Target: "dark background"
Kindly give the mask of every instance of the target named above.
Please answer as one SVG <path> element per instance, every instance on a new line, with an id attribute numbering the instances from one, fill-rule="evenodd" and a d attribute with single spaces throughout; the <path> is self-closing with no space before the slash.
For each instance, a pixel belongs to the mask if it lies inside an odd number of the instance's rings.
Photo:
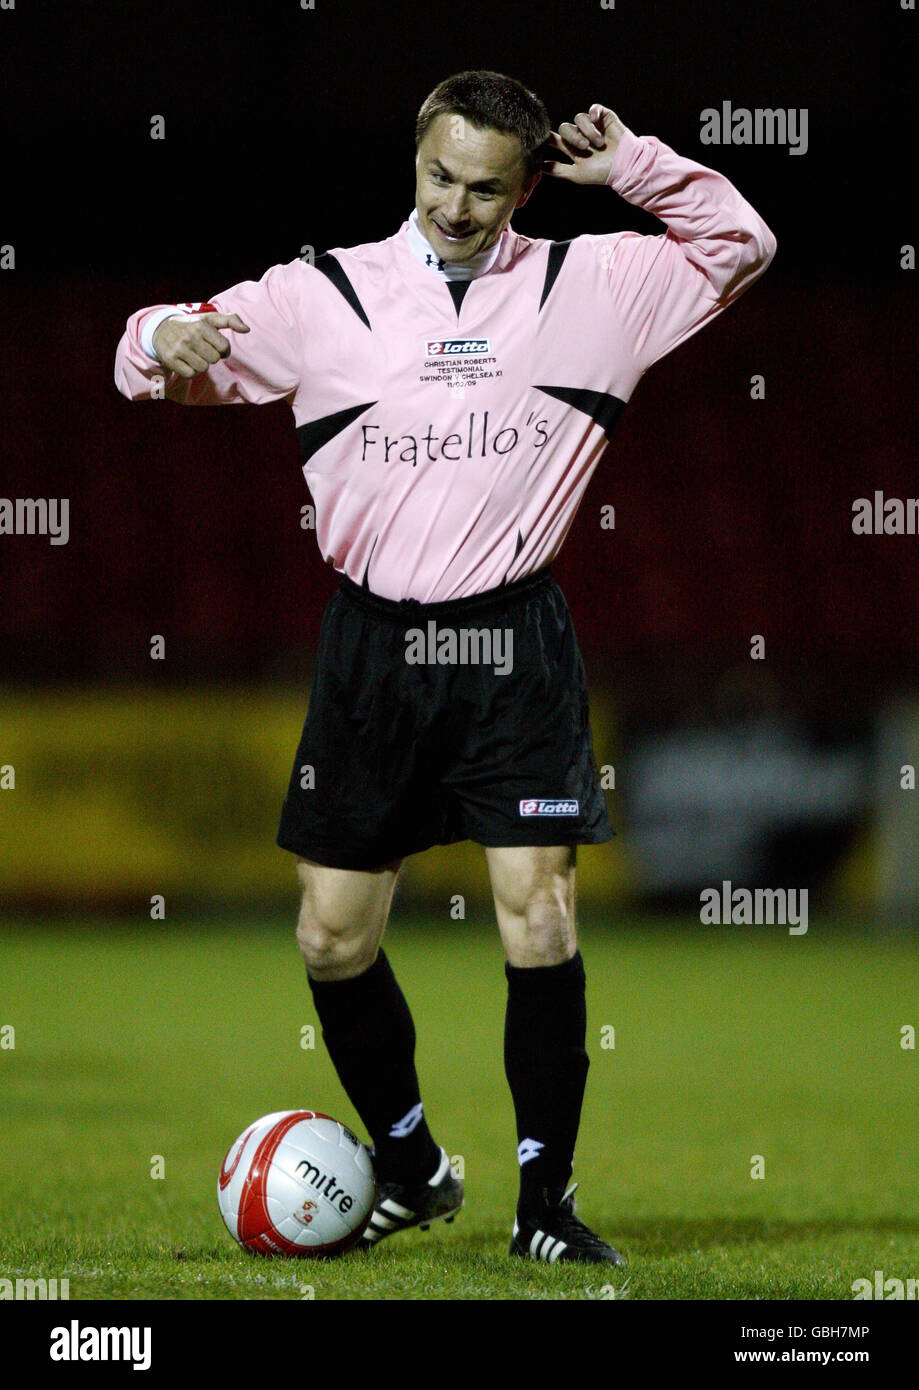
<path id="1" fill-rule="evenodd" d="M 489 66 L 516 75 L 544 96 L 555 124 L 600 99 L 633 127 L 727 173 L 774 229 L 780 250 L 765 278 L 720 320 L 655 368 L 636 391 L 557 565 L 594 676 L 625 687 L 706 685 L 712 672 L 746 659 L 752 632 L 766 635 L 772 677 L 832 707 L 844 683 L 851 703 L 871 706 L 881 688 L 915 681 L 919 659 L 916 537 L 854 537 L 851 502 L 878 489 L 901 497 L 916 493 L 915 274 L 899 269 L 900 246 L 916 239 L 913 100 L 918 16 L 890 4 L 709 3 L 457 4 L 283 4 L 18 4 L 3 15 L 5 192 L 1 242 L 16 246 L 16 269 L 2 274 L 3 495 L 71 497 L 70 545 L 17 537 L 0 545 L 0 655 L 5 676 L 20 681 L 145 676 L 151 630 L 171 635 L 168 679 L 287 676 L 304 670 L 332 580 L 298 514 L 307 499 L 285 407 L 199 412 L 131 405 L 112 386 L 113 354 L 127 315 L 144 304 L 203 298 L 314 245 L 318 251 L 391 235 L 413 206 L 412 128 L 417 105 L 441 77 L 466 66 Z M 629 226 L 655 233 L 661 225 L 606 192 L 544 182 L 513 224 L 524 233 L 557 237 Z M 700 111 L 721 104 L 809 108 L 809 151 L 800 157 L 781 147 L 700 146 Z M 616 533 L 598 533 L 599 506 L 616 505 Z M 766 376 L 766 400 L 750 402 L 752 374 Z M 166 140 L 149 139 L 151 115 L 166 116 Z"/>

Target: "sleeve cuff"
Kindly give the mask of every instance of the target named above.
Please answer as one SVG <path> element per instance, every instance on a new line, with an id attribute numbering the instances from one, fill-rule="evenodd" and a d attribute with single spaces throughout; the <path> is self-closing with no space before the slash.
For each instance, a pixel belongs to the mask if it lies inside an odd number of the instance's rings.
<path id="1" fill-rule="evenodd" d="M 140 340 L 142 349 L 149 358 L 156 362 L 160 361 L 153 348 L 153 337 L 157 329 L 162 322 L 169 318 L 183 315 L 183 310 L 174 306 L 170 306 L 151 312 L 145 319 L 141 331 Z"/>
<path id="2" fill-rule="evenodd" d="M 627 128 L 623 132 L 612 160 L 607 185 L 617 192 L 621 192 L 621 186 L 626 183 L 627 176 L 634 157 L 640 148 L 641 138 Z"/>

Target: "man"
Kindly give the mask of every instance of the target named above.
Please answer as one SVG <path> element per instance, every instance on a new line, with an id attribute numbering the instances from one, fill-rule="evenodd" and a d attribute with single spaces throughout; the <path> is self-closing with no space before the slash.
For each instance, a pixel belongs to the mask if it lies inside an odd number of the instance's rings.
<path id="1" fill-rule="evenodd" d="M 550 570 L 619 414 L 645 370 L 723 310 L 759 276 L 774 254 L 775 238 L 725 178 L 626 128 L 610 108 L 595 104 L 552 132 L 543 102 L 514 80 L 491 72 L 467 72 L 444 81 L 423 103 L 416 126 L 416 209 L 390 238 L 273 268 L 202 305 L 156 306 L 133 315 L 118 349 L 116 383 L 133 400 L 157 394 L 190 404 L 289 401 L 323 555 L 341 577 L 323 619 L 309 710 L 283 810 L 278 843 L 296 854 L 303 895 L 297 934 L 323 1033 L 338 1076 L 372 1137 L 380 1193 L 363 1245 L 458 1211 L 464 1194 L 425 1119 L 414 1063 L 414 1021 L 380 945 L 402 859 L 431 845 L 471 838 L 485 848 L 509 980 L 504 1058 L 516 1116 L 521 1188 L 509 1253 L 544 1260 L 622 1264 L 622 1256 L 575 1216 L 571 1172 L 587 1069 L 584 979 L 574 914 L 576 846 L 611 838 L 590 738 L 584 671 L 567 608 Z M 518 236 L 508 224 L 544 174 L 577 185 L 606 185 L 667 224 L 657 237 L 621 232 L 555 243 Z"/>

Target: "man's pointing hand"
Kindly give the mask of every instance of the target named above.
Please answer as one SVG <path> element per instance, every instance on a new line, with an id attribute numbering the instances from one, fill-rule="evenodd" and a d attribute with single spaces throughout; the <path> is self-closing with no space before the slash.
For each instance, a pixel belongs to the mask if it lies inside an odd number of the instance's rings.
<path id="1" fill-rule="evenodd" d="M 225 328 L 241 332 L 250 332 L 249 328 L 236 313 L 207 312 L 203 314 L 183 315 L 165 319 L 157 328 L 152 341 L 154 351 L 163 365 L 183 378 L 191 378 L 207 370 L 210 366 L 229 355 L 231 350 L 231 343 L 219 330 Z"/>

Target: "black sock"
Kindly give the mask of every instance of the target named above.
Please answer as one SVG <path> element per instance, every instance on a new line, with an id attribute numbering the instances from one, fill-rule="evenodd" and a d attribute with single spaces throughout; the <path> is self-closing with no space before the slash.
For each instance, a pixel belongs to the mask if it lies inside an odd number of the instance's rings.
<path id="1" fill-rule="evenodd" d="M 589 1061 L 585 1047 L 586 1032 L 585 972 L 579 951 L 571 959 L 556 966 L 527 968 L 505 965 L 508 993 L 505 1029 L 505 1068 L 515 1107 L 520 1167 L 520 1212 L 538 1209 L 544 1201 L 559 1202 L 570 1178 Z"/>
<path id="2" fill-rule="evenodd" d="M 374 1142 L 376 1175 L 383 1181 L 410 1181 L 433 1176 L 441 1158 L 424 1118 L 414 1061 L 415 1033 L 411 1012 L 382 949 L 373 965 L 361 975 L 341 981 L 309 981 L 325 1043 L 342 1085 Z"/>

